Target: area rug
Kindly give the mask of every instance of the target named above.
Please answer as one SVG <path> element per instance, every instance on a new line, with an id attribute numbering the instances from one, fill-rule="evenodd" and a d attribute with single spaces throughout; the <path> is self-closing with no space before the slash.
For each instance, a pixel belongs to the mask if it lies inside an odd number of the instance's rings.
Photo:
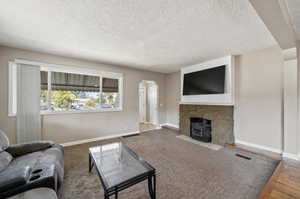
<path id="1" fill-rule="evenodd" d="M 242 157 L 236 155 L 240 151 L 227 148 L 223 148 L 217 151 L 208 148 L 193 144 L 184 140 L 176 138 L 176 134 L 169 130 L 164 129 L 142 133 L 141 135 L 119 139 L 108 140 L 103 142 L 96 142 L 69 147 L 65 147 L 65 176 L 64 183 L 59 194 L 59 198 L 66 199 L 99 199 L 104 198 L 102 186 L 98 177 L 95 171 L 88 173 L 88 148 L 92 146 L 119 141 L 123 141 L 132 149 L 156 168 L 157 176 L 157 199 L 255 199 L 259 194 L 274 171 L 279 161 L 274 160 L 254 154 L 243 152 Z M 148 191 L 147 183 L 145 181 L 119 193 L 119 199 L 150 199 Z"/>

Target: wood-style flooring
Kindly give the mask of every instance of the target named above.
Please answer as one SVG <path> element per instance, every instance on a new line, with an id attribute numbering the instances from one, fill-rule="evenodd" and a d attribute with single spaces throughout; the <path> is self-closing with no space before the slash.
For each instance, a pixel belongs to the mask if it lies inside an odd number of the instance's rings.
<path id="1" fill-rule="evenodd" d="M 300 162 L 291 160 L 282 160 L 271 178 L 261 193 L 259 199 L 300 199 Z"/>

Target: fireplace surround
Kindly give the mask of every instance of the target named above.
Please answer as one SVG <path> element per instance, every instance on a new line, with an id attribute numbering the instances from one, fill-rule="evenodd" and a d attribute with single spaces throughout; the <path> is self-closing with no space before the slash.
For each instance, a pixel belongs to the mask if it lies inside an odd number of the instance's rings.
<path id="1" fill-rule="evenodd" d="M 233 144 L 234 142 L 233 126 L 234 122 L 233 117 L 233 106 L 209 105 L 200 105 L 180 104 L 180 122 L 179 126 L 180 130 L 180 134 L 186 135 L 187 136 L 191 136 L 191 122 L 192 118 L 201 118 L 206 120 L 210 120 L 211 132 L 211 142 L 214 144 L 224 145 L 227 144 Z M 206 140 L 201 140 L 204 141 Z"/>

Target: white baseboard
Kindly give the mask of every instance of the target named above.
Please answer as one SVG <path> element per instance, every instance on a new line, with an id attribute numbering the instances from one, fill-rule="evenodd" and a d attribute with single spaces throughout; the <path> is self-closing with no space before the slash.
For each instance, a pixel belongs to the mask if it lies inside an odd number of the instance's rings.
<path id="1" fill-rule="evenodd" d="M 104 140 L 116 138 L 124 136 L 132 135 L 140 133 L 139 131 L 134 131 L 136 132 L 132 132 L 120 134 L 106 136 L 93 138 L 81 140 L 69 142 L 64 143 L 60 144 L 64 147 L 77 145 L 91 142 Z"/>
<path id="2" fill-rule="evenodd" d="M 283 152 L 282 156 L 285 158 L 287 158 L 299 161 L 300 159 L 300 154 L 296 155 L 297 154 L 287 153 Z"/>
<path id="3" fill-rule="evenodd" d="M 162 127 L 163 126 L 168 126 L 179 129 L 179 125 L 177 125 L 169 123 L 164 123 L 159 125 Z"/>
<path id="4" fill-rule="evenodd" d="M 255 148 L 268 151 L 279 154 L 283 153 L 282 152 L 282 150 L 269 147 L 264 146 L 251 143 L 239 140 L 235 140 L 235 143 L 238 144 L 244 145 L 247 146 L 254 148 Z"/>

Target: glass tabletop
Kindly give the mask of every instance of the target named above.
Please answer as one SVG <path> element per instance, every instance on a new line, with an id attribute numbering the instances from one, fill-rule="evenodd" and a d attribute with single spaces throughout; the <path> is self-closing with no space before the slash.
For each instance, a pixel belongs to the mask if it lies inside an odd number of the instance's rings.
<path id="1" fill-rule="evenodd" d="M 133 178 L 146 173 L 154 170 L 154 168 L 140 157 L 136 154 L 125 144 L 121 142 L 115 143 L 93 147 L 89 149 L 90 154 L 93 159 L 99 175 L 103 182 L 106 189 L 112 188 Z"/>

